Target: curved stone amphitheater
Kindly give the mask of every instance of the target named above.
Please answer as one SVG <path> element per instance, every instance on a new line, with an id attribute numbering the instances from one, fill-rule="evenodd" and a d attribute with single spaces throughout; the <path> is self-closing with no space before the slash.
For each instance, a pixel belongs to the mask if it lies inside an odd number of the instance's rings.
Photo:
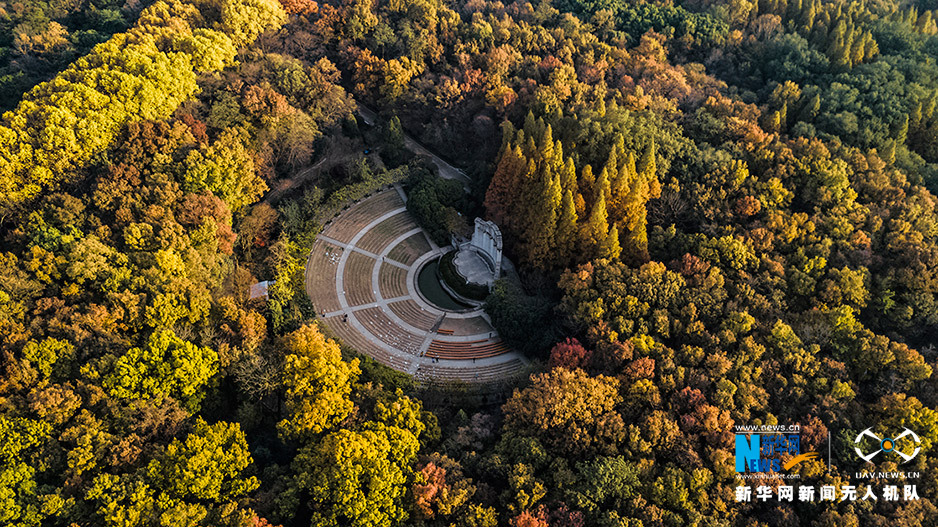
<path id="1" fill-rule="evenodd" d="M 492 326 L 481 308 L 465 312 L 445 311 L 427 302 L 417 291 L 417 273 L 425 262 L 444 253 L 412 219 L 405 207 L 406 196 L 400 187 L 395 186 L 356 203 L 330 222 L 316 240 L 306 266 L 306 290 L 316 308 L 331 331 L 351 347 L 394 369 L 411 374 L 423 383 L 447 383 L 454 382 L 485 383 L 501 380 L 522 373 L 527 363 L 520 354 L 509 349 Z"/>

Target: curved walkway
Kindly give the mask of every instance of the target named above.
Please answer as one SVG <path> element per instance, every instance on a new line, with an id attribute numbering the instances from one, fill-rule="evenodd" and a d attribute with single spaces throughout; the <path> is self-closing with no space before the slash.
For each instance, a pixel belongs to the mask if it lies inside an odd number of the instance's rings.
<path id="1" fill-rule="evenodd" d="M 417 291 L 417 273 L 424 263 L 443 252 L 412 219 L 404 206 L 406 197 L 400 187 L 394 186 L 357 203 L 327 224 L 313 246 L 306 268 L 306 289 L 318 312 L 332 332 L 353 348 L 393 368 L 414 375 L 422 382 L 433 383 L 461 382 L 480 383 L 496 381 L 521 373 L 527 362 L 520 354 L 509 349 L 501 340 L 486 314 L 480 309 L 458 313 L 445 311 L 427 302 Z"/>

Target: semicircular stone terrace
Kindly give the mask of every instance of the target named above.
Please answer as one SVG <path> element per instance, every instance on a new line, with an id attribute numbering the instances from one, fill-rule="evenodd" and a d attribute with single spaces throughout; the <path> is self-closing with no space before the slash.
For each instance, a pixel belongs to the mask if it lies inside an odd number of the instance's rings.
<path id="1" fill-rule="evenodd" d="M 406 196 L 398 185 L 356 203 L 330 222 L 314 243 L 306 268 L 306 289 L 317 311 L 331 331 L 351 347 L 394 369 L 411 374 L 424 383 L 468 382 L 481 383 L 496 381 L 516 375 L 524 369 L 526 361 L 520 354 L 507 348 L 481 308 L 457 313 L 442 310 L 427 302 L 417 291 L 416 276 L 423 263 L 444 253 L 412 219 L 405 206 Z"/>

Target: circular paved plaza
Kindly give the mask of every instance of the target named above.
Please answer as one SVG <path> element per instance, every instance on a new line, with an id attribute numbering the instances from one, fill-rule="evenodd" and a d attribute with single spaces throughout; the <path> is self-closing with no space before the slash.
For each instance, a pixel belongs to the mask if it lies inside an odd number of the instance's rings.
<path id="1" fill-rule="evenodd" d="M 416 376 L 419 381 L 437 383 L 456 382 L 485 383 L 506 378 L 521 373 L 526 361 L 503 343 L 481 308 L 465 312 L 445 311 L 427 302 L 417 291 L 417 273 L 424 263 L 444 253 L 414 221 L 405 208 L 405 194 L 396 186 L 356 203 L 327 225 L 314 244 L 306 269 L 306 290 L 316 308 L 331 331 L 348 345 L 390 367 Z"/>

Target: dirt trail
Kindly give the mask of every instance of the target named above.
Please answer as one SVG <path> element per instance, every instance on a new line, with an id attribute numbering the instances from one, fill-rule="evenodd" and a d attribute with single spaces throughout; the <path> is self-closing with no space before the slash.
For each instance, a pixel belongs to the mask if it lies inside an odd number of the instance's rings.
<path id="1" fill-rule="evenodd" d="M 311 179 L 317 177 L 324 165 L 329 164 L 326 168 L 352 159 L 359 154 L 359 150 L 343 142 L 333 142 L 327 149 L 322 158 L 317 163 L 301 170 L 289 178 L 279 180 L 276 187 L 270 190 L 262 201 L 274 205 L 293 190 L 301 186 Z M 440 176 L 446 179 L 454 179 L 462 182 L 468 192 L 471 178 L 461 170 L 453 166 L 405 133 L 404 138 L 405 147 L 418 155 L 428 156 L 438 168 Z M 374 126 L 377 121 L 377 113 L 358 102 L 358 113 L 364 122 L 370 126 Z"/>
<path id="2" fill-rule="evenodd" d="M 440 176 L 446 179 L 454 179 L 462 181 L 465 187 L 471 183 L 471 178 L 461 170 L 453 166 L 435 154 L 426 147 L 418 142 L 405 132 L 404 137 L 404 146 L 416 154 L 429 157 L 434 164 L 438 167 Z M 366 124 L 373 126 L 377 121 L 377 113 L 358 102 L 358 113 Z"/>

